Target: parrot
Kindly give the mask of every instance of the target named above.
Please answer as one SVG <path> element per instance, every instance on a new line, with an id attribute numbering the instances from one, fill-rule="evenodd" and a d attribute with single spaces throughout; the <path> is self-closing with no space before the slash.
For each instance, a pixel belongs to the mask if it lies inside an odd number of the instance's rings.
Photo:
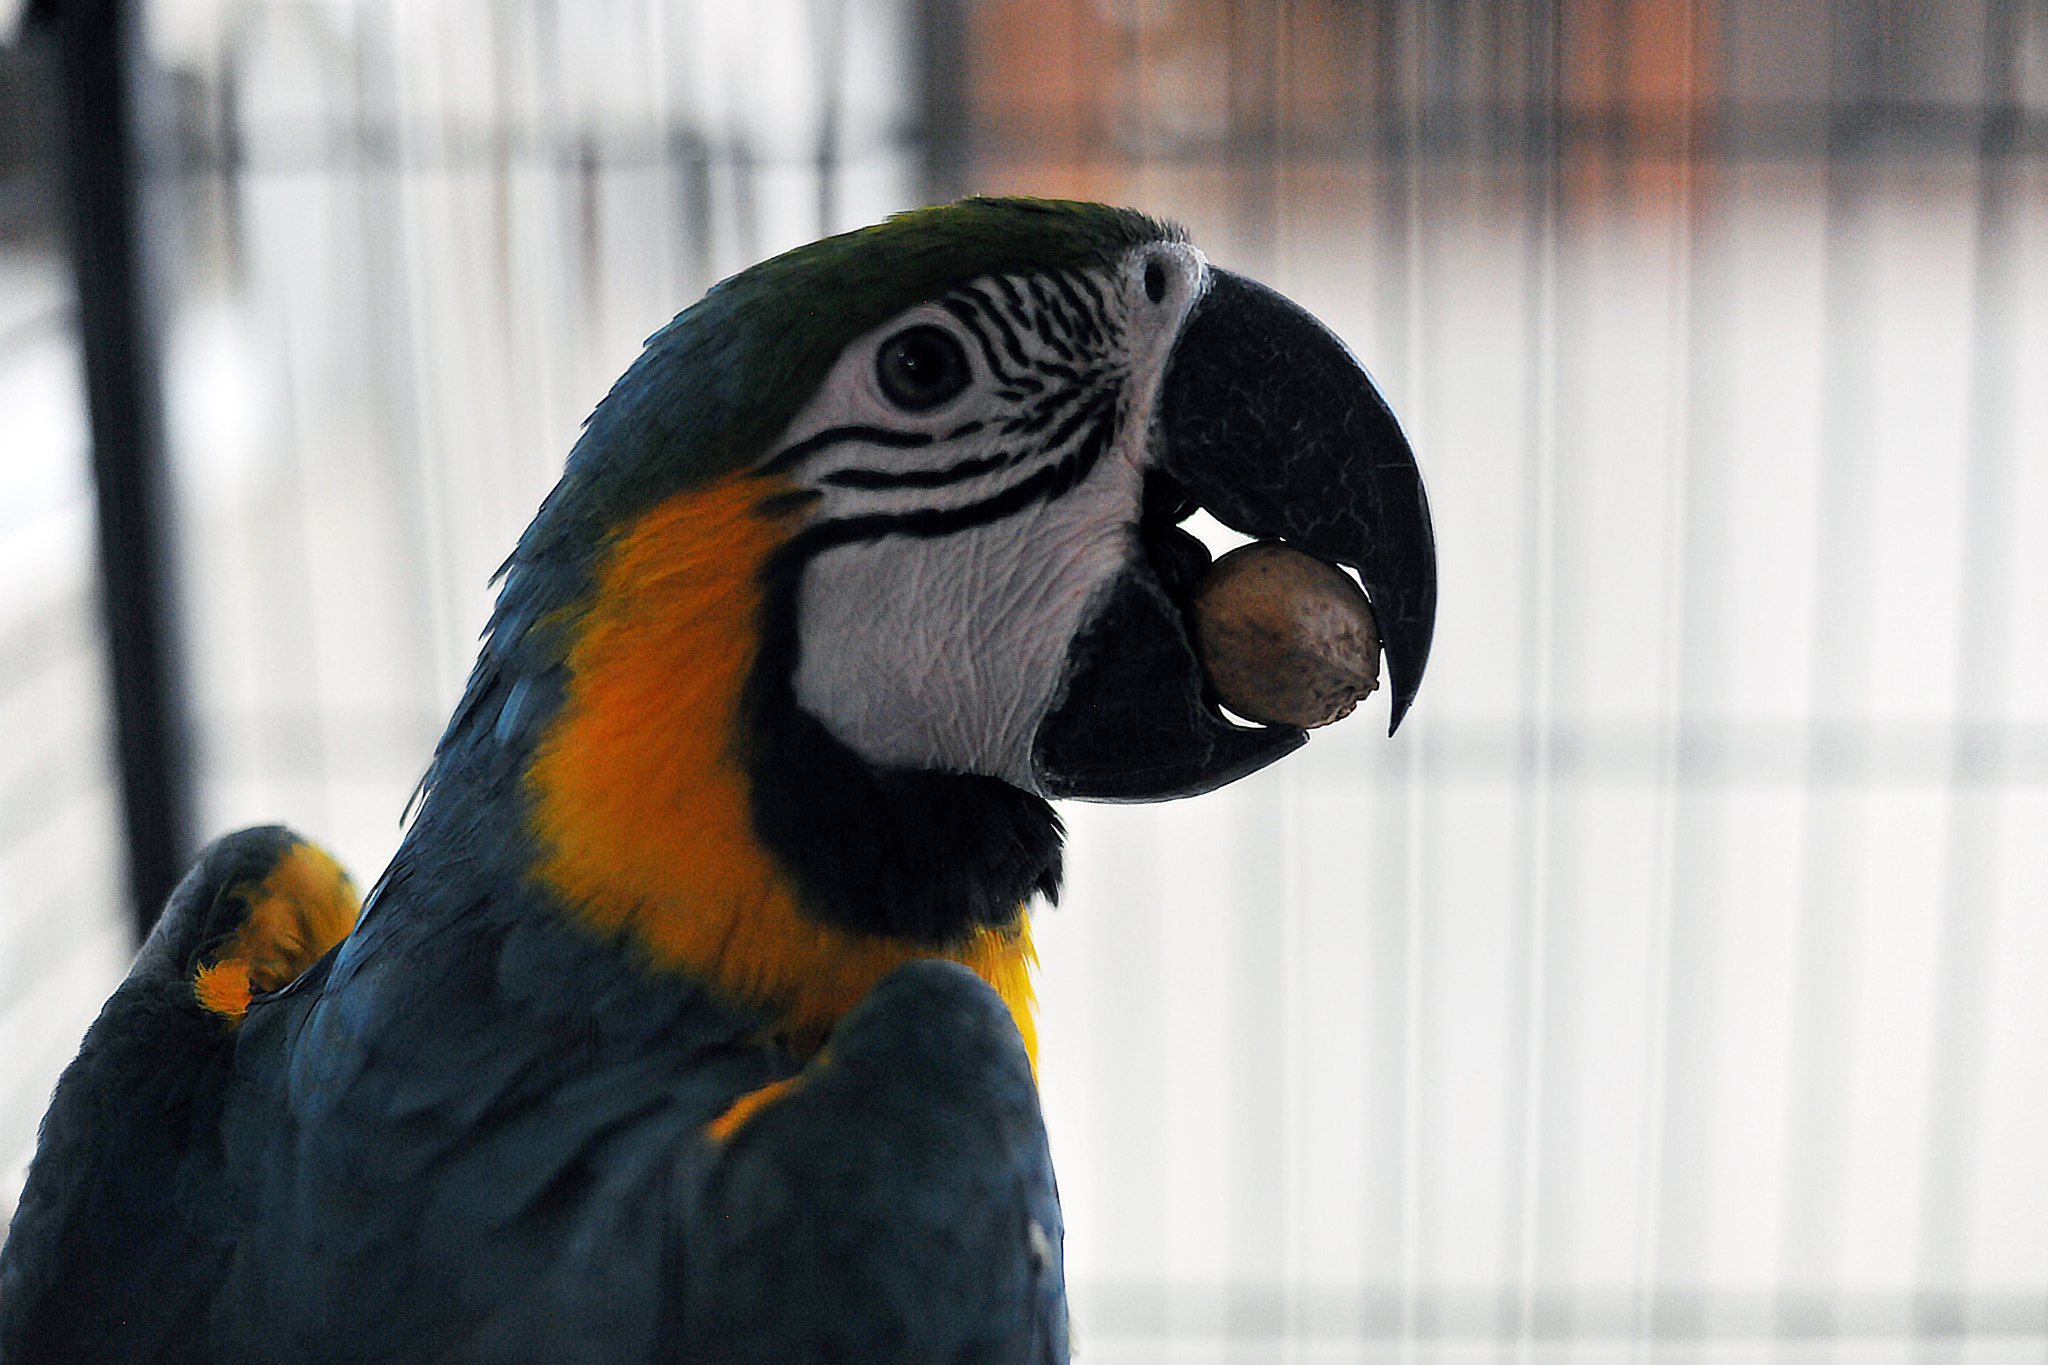
<path id="1" fill-rule="evenodd" d="M 1038 1095 L 1030 910 L 1060 894 L 1064 830 L 1054 800 L 1155 801 L 1205 794 L 1305 744 L 1304 728 L 1234 715 L 1205 671 L 1190 599 L 1212 556 L 1184 524 L 1195 513 L 1356 575 L 1386 655 L 1391 735 L 1417 694 L 1435 621 L 1435 542 L 1414 451 L 1366 370 L 1334 333 L 1280 293 L 1211 263 L 1182 230 L 1134 210 L 1049 199 L 979 198 L 915 210 L 789 251 L 723 280 L 654 335 L 586 421 L 558 481 L 504 564 L 478 658 L 412 801 L 398 851 L 365 896 L 319 846 L 277 825 L 227 834 L 198 856 L 56 1087 L 0 1261 L 0 1361 L 39 1362 L 1065 1362 L 1070 1350 L 1061 1212 Z"/>

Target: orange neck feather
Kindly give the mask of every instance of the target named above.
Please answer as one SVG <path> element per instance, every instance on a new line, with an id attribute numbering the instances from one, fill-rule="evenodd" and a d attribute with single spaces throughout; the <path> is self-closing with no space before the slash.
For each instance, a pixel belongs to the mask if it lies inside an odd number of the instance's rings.
<path id="1" fill-rule="evenodd" d="M 919 957 L 943 957 L 965 963 L 992 984 L 1009 1006 L 1035 1062 L 1030 939 L 1022 917 L 1015 929 L 982 929 L 949 950 L 845 930 L 808 916 L 788 875 L 753 833 L 750 778 L 740 748 L 740 700 L 756 656 L 762 566 L 789 535 L 791 514 L 770 511 L 790 485 L 737 474 L 660 504 L 614 538 L 601 564 L 592 604 L 569 653 L 570 682 L 562 712 L 549 724 L 527 773 L 541 855 L 534 871 L 582 921 L 605 935 L 628 937 L 657 968 L 683 971 L 775 1019 L 793 1045 L 808 1052 L 888 970 Z"/>

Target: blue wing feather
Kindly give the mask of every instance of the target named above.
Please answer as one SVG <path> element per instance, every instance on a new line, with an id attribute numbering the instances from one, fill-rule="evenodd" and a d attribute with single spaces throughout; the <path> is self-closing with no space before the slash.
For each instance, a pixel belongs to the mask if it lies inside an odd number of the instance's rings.
<path id="1" fill-rule="evenodd" d="M 233 1036 L 221 1017 L 200 1007 L 190 985 L 195 966 L 239 928 L 248 905 L 224 893 L 261 879 L 301 841 L 280 827 L 244 830 L 212 844 L 175 890 L 124 982 L 110 998 L 58 1086 L 40 1130 L 38 1150 L 0 1257 L 0 1358 L 13 1363 L 195 1359 L 207 1305 L 224 1272 L 231 1238 L 215 1133 L 233 1055 Z"/>

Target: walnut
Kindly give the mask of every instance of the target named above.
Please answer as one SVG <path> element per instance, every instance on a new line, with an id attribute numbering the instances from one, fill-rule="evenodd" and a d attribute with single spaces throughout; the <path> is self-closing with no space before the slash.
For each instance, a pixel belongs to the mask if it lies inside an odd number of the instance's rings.
<path id="1" fill-rule="evenodd" d="M 1379 639 L 1368 600 L 1356 581 L 1336 566 L 1272 540 L 1245 545 L 1218 560 L 1190 594 L 1198 653 L 1216 698 L 1231 711 L 1256 722 L 1315 728 L 1346 717 L 1378 684 Z"/>

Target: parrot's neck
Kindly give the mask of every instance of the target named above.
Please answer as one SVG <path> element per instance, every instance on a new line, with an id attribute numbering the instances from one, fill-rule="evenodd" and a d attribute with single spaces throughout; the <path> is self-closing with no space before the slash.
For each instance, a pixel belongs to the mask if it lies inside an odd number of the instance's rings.
<path id="1" fill-rule="evenodd" d="M 743 722 L 747 689 L 759 649 L 764 568 L 791 534 L 786 485 L 735 475 L 660 504 L 612 539 L 596 569 L 596 592 L 569 649 L 567 689 L 560 711 L 542 732 L 524 776 L 539 852 L 531 871 L 576 917 L 607 936 L 629 938 L 656 969 L 681 971 L 770 1016 L 798 1049 L 811 1048 L 889 970 L 915 958 L 942 957 L 964 962 L 999 991 L 1032 1044 L 1031 943 L 1021 912 L 1001 926 L 973 925 L 943 944 L 851 929 L 813 914 L 789 869 L 759 839 Z"/>

